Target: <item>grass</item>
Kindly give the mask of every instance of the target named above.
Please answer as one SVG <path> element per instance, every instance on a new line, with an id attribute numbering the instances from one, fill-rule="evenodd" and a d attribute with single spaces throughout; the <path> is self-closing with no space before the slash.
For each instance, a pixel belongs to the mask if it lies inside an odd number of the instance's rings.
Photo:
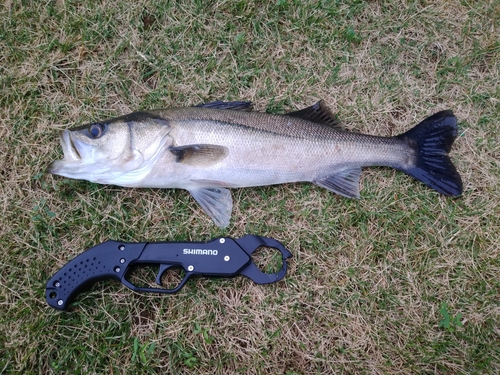
<path id="1" fill-rule="evenodd" d="M 237 373 L 254 374 L 496 374 L 500 371 L 499 324 L 500 150 L 498 140 L 500 57 L 498 1 L 405 2 L 325 1 L 188 1 L 88 2 L 64 1 L 4 1 L 0 8 L 0 187 L 2 260 L 0 270 L 0 374 L 154 374 L 158 373 L 189 374 Z M 428 115 L 442 109 L 452 108 L 460 122 L 460 135 L 451 153 L 464 181 L 464 195 L 456 200 L 441 196 L 399 172 L 380 168 L 365 169 L 362 176 L 362 200 L 347 200 L 307 183 L 233 190 L 235 205 L 230 226 L 224 230 L 217 229 L 186 192 L 174 190 L 128 189 L 60 178 L 43 173 L 48 164 L 62 155 L 58 145 L 59 130 L 141 109 L 191 105 L 219 99 L 253 101 L 258 109 L 277 113 L 296 110 L 323 98 L 351 130 L 380 135 L 400 134 Z M 293 253 L 287 278 L 276 284 L 260 286 L 245 278 L 191 280 L 176 296 L 137 295 L 116 282 L 99 282 L 80 295 L 68 312 L 60 313 L 45 305 L 44 283 L 64 264 L 85 249 L 110 238 L 126 241 L 206 240 L 223 235 L 238 237 L 248 233 L 272 236 L 283 242 Z M 259 260 L 265 269 L 272 255 Z"/>

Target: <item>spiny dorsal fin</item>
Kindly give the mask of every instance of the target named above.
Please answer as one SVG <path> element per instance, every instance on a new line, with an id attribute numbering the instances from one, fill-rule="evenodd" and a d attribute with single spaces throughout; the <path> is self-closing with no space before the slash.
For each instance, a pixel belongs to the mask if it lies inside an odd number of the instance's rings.
<path id="1" fill-rule="evenodd" d="M 195 144 L 193 145 L 189 145 L 173 147 L 169 147 L 169 151 L 176 156 L 176 162 L 192 165 L 206 166 L 211 165 L 225 158 L 228 153 L 228 149 L 224 146 L 205 144 Z"/>
<path id="2" fill-rule="evenodd" d="M 237 101 L 233 102 L 216 101 L 197 105 L 195 107 L 205 108 L 222 109 L 240 111 L 252 111 L 253 107 L 253 106 L 252 102 Z"/>
<path id="3" fill-rule="evenodd" d="M 285 114 L 288 116 L 295 117 L 307 120 L 316 123 L 330 126 L 338 130 L 345 130 L 343 126 L 337 116 L 332 113 L 322 99 L 312 106 L 296 111 Z"/>

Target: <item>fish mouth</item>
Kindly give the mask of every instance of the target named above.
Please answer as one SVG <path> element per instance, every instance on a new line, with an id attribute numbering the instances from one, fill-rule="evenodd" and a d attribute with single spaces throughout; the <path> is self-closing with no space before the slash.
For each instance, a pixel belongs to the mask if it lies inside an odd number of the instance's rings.
<path id="1" fill-rule="evenodd" d="M 64 130 L 60 136 L 60 144 L 63 150 L 64 158 L 60 160 L 55 161 L 48 166 L 47 171 L 52 174 L 63 174 L 71 166 L 75 166 L 75 164 L 80 164 L 83 160 L 82 156 L 72 139 L 70 131 Z"/>
<path id="2" fill-rule="evenodd" d="M 63 150 L 64 156 L 64 161 L 81 161 L 82 157 L 72 139 L 70 131 L 64 130 L 60 137 L 60 143 Z"/>

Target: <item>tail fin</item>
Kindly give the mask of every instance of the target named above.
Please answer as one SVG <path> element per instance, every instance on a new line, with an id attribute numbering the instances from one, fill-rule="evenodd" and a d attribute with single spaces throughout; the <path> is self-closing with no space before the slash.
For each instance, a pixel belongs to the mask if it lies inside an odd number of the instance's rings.
<path id="1" fill-rule="evenodd" d="M 437 113 L 429 117 L 407 132 L 396 137 L 406 142 L 417 151 L 417 159 L 414 165 L 408 168 L 401 168 L 402 171 L 417 179 L 433 189 L 445 195 L 452 196 L 459 196 L 462 192 L 462 183 L 461 178 L 448 155 L 452 145 L 458 134 L 457 125 L 457 119 L 450 110 L 446 110 Z"/>

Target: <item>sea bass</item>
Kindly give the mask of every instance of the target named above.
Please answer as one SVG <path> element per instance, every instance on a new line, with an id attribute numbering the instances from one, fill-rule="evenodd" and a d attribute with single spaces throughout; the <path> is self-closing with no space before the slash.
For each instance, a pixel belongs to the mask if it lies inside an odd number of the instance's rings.
<path id="1" fill-rule="evenodd" d="M 448 155 L 457 134 L 457 119 L 450 110 L 442 111 L 429 117 L 405 133 L 392 137 L 382 137 L 345 131 L 336 117 L 322 101 L 302 110 L 280 115 L 252 111 L 250 102 L 217 102 L 192 107 L 174 108 L 136 112 L 109 120 L 101 121 L 63 131 L 60 138 L 64 159 L 51 164 L 48 169 L 50 173 L 76 179 L 82 179 L 101 184 L 112 184 L 126 187 L 177 188 L 187 189 L 218 226 L 225 227 L 229 224 L 232 208 L 232 198 L 228 189 L 305 181 L 313 183 L 345 197 L 359 197 L 359 180 L 362 166 L 387 166 L 400 170 L 445 195 L 456 196 L 462 193 L 461 179 Z"/>

